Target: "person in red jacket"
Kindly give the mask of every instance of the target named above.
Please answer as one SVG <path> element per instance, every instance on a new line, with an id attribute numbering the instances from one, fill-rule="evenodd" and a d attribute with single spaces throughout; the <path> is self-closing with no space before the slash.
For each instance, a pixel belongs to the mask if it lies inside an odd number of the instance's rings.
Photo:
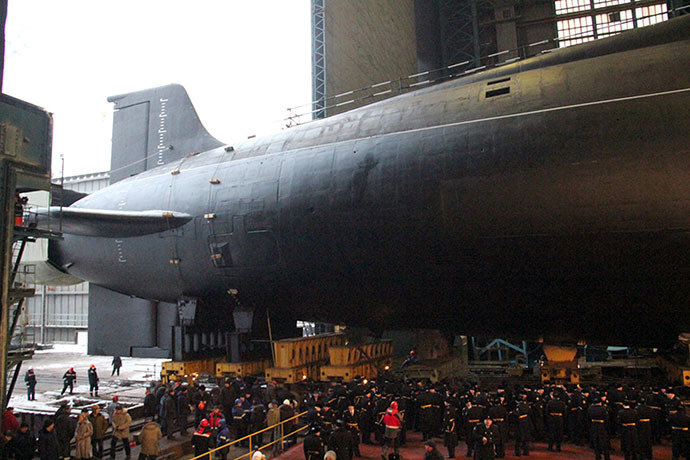
<path id="1" fill-rule="evenodd" d="M 194 454 L 196 458 L 207 453 L 213 448 L 213 440 L 211 436 L 211 432 L 208 420 L 203 418 L 198 428 L 194 433 L 191 442 L 194 449 Z M 211 454 L 204 458 L 205 459 L 211 460 Z"/>
<path id="2" fill-rule="evenodd" d="M 385 413 L 382 420 L 385 427 L 384 438 L 381 457 L 382 456 L 383 460 L 387 460 L 386 454 L 389 447 L 393 447 L 395 453 L 399 454 L 399 437 L 402 425 L 402 421 L 398 409 L 398 402 L 393 401 Z"/>
<path id="3" fill-rule="evenodd" d="M 2 432 L 5 433 L 9 431 L 16 433 L 19 429 L 19 425 L 18 421 L 14 415 L 12 407 L 8 407 L 4 413 L 2 419 Z"/>
<path id="4" fill-rule="evenodd" d="M 219 406 L 215 406 L 213 410 L 208 417 L 209 426 L 211 430 L 218 430 L 220 424 L 220 420 L 225 418 L 221 411 Z"/>

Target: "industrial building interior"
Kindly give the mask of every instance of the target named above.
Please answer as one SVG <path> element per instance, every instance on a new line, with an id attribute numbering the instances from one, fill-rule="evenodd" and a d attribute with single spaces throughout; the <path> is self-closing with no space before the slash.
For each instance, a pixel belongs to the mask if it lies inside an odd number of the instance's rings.
<path id="1" fill-rule="evenodd" d="M 313 101 L 311 105 L 290 109 L 290 123 L 298 123 L 335 114 L 426 86 L 539 54 L 552 49 L 586 42 L 638 27 L 650 25 L 684 13 L 686 2 L 600 2 L 530 1 L 526 2 L 450 1 L 440 0 L 431 2 L 361 2 L 356 5 L 347 2 L 331 1 L 326 9 L 321 2 L 314 2 L 312 12 Z M 25 300 L 27 332 L 40 343 L 75 342 L 77 333 L 87 329 L 97 323 L 89 314 L 98 301 L 89 296 L 88 282 L 67 286 L 35 285 L 35 296 Z M 91 174 L 60 178 L 53 171 L 54 182 L 64 181 L 64 189 L 89 194 L 110 184 L 108 171 L 95 171 Z M 111 354 L 113 345 L 95 344 L 89 348 L 92 353 Z M 169 337 L 149 338 L 169 354 Z M 126 346 L 116 351 L 126 356 L 132 352 Z"/>
<path id="2" fill-rule="evenodd" d="M 0 175 L 3 209 L 0 225 L 2 272 L 2 317 L 0 321 L 0 390 L 5 408 L 37 346 L 87 342 L 87 354 L 166 360 L 160 376 L 165 383 L 210 375 L 214 381 L 260 374 L 262 380 L 299 385 L 302 381 L 351 382 L 357 376 L 376 377 L 398 367 L 406 379 L 423 379 L 437 382 L 457 378 L 501 387 L 506 382 L 581 384 L 615 379 L 661 381 L 690 386 L 690 362 L 685 361 L 690 339 L 682 335 L 671 344 L 635 343 L 603 343 L 551 343 L 528 332 L 524 336 L 477 331 L 477 327 L 451 332 L 420 327 L 382 329 L 308 317 L 289 317 L 291 323 L 277 332 L 267 310 L 258 309 L 247 325 L 244 307 L 253 301 L 230 287 L 224 291 L 222 310 L 204 299 L 181 295 L 177 300 L 144 298 L 80 280 L 49 265 L 49 243 L 63 241 L 62 207 L 146 170 L 145 160 L 156 152 L 157 135 L 152 125 L 145 126 L 143 149 L 137 150 L 132 139 L 118 143 L 114 137 L 111 170 L 61 178 L 51 167 L 52 114 L 40 108 L 41 101 L 23 101 L 0 94 Z M 690 13 L 690 0 L 364 0 L 311 0 L 312 54 L 312 101 L 288 110 L 287 131 L 406 94 L 494 71 L 567 48 L 666 22 Z M 116 114 L 113 130 L 133 131 L 142 116 L 136 105 L 114 99 Z M 48 226 L 36 225 L 30 216 L 38 207 L 59 209 Z M 0 0 L 3 54 L 5 21 L 11 21 L 7 0 Z M 214 266 L 218 268 L 228 254 L 210 242 Z M 414 348 L 421 361 L 416 369 L 400 365 Z M 171 241 L 185 233 L 166 226 Z M 499 86 L 507 77 L 493 87 L 497 97 L 509 91 Z M 194 217 L 199 221 L 217 218 L 211 212 Z M 170 256 L 170 267 L 181 264 L 179 256 Z M 223 145 L 224 156 L 240 148 Z M 123 315 L 132 321 L 113 327 Z M 201 155 L 180 150 L 181 158 Z M 660 348 L 677 354 L 659 355 Z M 687 315 L 678 314 L 679 326 Z M 428 129 L 412 126 L 409 131 Z M 0 68 L 0 90 L 4 60 Z"/>

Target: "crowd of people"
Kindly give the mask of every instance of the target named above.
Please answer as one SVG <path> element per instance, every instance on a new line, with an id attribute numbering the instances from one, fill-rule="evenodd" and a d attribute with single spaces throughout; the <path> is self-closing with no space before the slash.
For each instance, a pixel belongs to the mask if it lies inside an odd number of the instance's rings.
<path id="1" fill-rule="evenodd" d="M 117 396 L 105 411 L 111 414 L 108 418 L 102 414 L 98 405 L 92 406 L 91 410 L 82 409 L 77 418 L 72 417 L 70 408 L 66 403 L 61 405 L 53 416 L 45 419 L 37 438 L 26 423 L 19 424 L 12 408 L 8 407 L 3 415 L 2 422 L 3 437 L 0 441 L 0 455 L 3 459 L 28 460 L 34 457 L 37 453 L 41 460 L 49 460 L 68 459 L 72 457 L 72 441 L 75 440 L 74 458 L 81 459 L 103 458 L 103 443 L 107 432 L 112 429 L 111 459 L 115 457 L 115 444 L 120 441 L 125 445 L 126 458 L 130 458 L 129 428 L 132 420 L 126 409 L 117 403 Z"/>
<path id="2" fill-rule="evenodd" d="M 153 459 L 158 453 L 157 443 L 164 436 L 174 440 L 176 432 L 185 437 L 191 425 L 195 455 L 202 455 L 218 447 L 217 457 L 226 460 L 228 452 L 227 444 L 236 439 L 239 447 L 257 447 L 271 443 L 274 456 L 283 447 L 297 443 L 294 434 L 279 442 L 282 433 L 288 434 L 303 426 L 307 428 L 303 446 L 306 460 L 329 458 L 348 460 L 360 457 L 360 444 L 379 444 L 383 460 L 399 460 L 399 447 L 406 444 L 408 430 L 420 431 L 425 444 L 426 460 L 442 459 L 436 444 L 445 446 L 448 458 L 454 458 L 461 440 L 466 448 L 465 456 L 483 460 L 505 457 L 510 444 L 515 456 L 529 456 L 531 444 L 534 440 L 546 442 L 549 450 L 560 451 L 565 442 L 593 447 L 595 459 L 610 459 L 610 437 L 618 436 L 625 459 L 653 459 L 653 447 L 664 437 L 671 437 L 673 459 L 690 455 L 690 419 L 672 388 L 560 385 L 514 386 L 501 385 L 489 393 L 478 385 L 457 381 L 435 384 L 429 382 L 381 378 L 369 381 L 359 377 L 348 383 L 306 384 L 298 394 L 275 382 L 235 378 L 207 390 L 204 385 L 173 383 L 155 385 L 146 390 L 143 407 L 146 424 L 140 433 L 141 459 Z M 72 420 L 68 407 L 61 407 L 55 415 L 46 421 L 35 445 L 30 442 L 33 437 L 28 427 L 18 424 L 10 408 L 3 418 L 1 448 L 17 460 L 33 457 L 29 453 L 37 449 L 42 460 L 70 458 L 70 441 L 76 440 L 76 459 L 103 458 L 103 440 L 111 433 L 111 458 L 120 442 L 129 460 L 131 417 L 115 396 L 102 412 L 98 406 L 82 411 L 78 420 Z M 91 391 L 97 395 L 97 376 Z M 277 429 L 278 423 L 287 421 L 288 425 Z"/>
<path id="3" fill-rule="evenodd" d="M 356 379 L 348 384 L 335 384 L 324 394 L 314 391 L 304 405 L 309 409 L 307 420 L 313 427 L 311 436 L 320 438 L 324 448 L 336 451 L 338 460 L 349 460 L 358 454 L 358 442 L 371 443 L 373 439 L 382 445 L 382 457 L 386 460 L 386 452 L 391 446 L 396 454 L 398 445 L 405 443 L 407 430 L 420 431 L 429 455 L 436 456 L 436 437 L 447 448 L 447 458 L 454 458 L 459 441 L 463 440 L 466 446 L 465 456 L 481 460 L 505 457 L 510 442 L 514 449 L 514 456 L 529 456 L 531 442 L 537 440 L 547 443 L 549 451 L 561 451 L 565 441 L 578 445 L 591 445 L 596 459 L 610 458 L 612 435 L 620 438 L 622 452 L 626 460 L 653 459 L 653 445 L 660 443 L 661 437 L 671 435 L 673 459 L 688 456 L 690 420 L 673 389 L 616 385 L 612 386 L 546 385 L 508 387 L 504 385 L 489 393 L 477 386 L 460 382 L 434 385 L 418 381 L 380 380 L 374 383 Z M 305 458 L 315 460 L 323 454 L 316 447 L 319 443 L 310 438 L 309 446 L 305 445 Z M 338 430 L 350 430 L 352 440 L 346 440 L 347 447 L 343 447 Z"/>
<path id="4" fill-rule="evenodd" d="M 112 400 L 106 407 L 103 414 L 99 405 L 93 405 L 90 409 L 82 409 L 77 418 L 73 417 L 68 402 L 63 403 L 52 417 L 46 418 L 37 436 L 32 431 L 27 423 L 19 424 L 11 407 L 6 410 L 2 419 L 2 431 L 3 435 L 0 439 L 0 456 L 3 460 L 8 459 L 22 460 L 33 458 L 37 452 L 42 460 L 68 459 L 72 457 L 72 442 L 77 441 L 73 456 L 77 459 L 103 459 L 104 441 L 109 433 L 111 441 L 110 458 L 114 458 L 117 445 L 121 443 L 128 460 L 131 454 L 129 429 L 133 421 L 126 408 L 119 403 L 119 396 L 113 396 Z M 141 458 L 148 456 L 156 457 L 158 450 L 157 445 L 162 436 L 157 424 L 153 423 L 144 426 L 140 435 L 142 450 Z M 69 389 L 69 394 L 73 394 L 77 374 L 73 367 L 64 373 L 61 396 Z M 33 369 L 29 369 L 25 374 L 24 380 L 27 387 L 27 399 L 31 401 L 35 400 L 36 375 Z M 99 377 L 96 367 L 92 364 L 87 371 L 90 395 L 97 397 Z M 121 359 L 116 356 L 113 360 L 113 374 L 117 372 L 122 365 Z"/>
<path id="5" fill-rule="evenodd" d="M 229 449 L 221 447 L 237 439 L 239 447 L 258 447 L 271 442 L 273 453 L 277 454 L 283 447 L 295 444 L 297 438 L 293 435 L 286 438 L 284 443 L 279 442 L 281 430 L 276 425 L 284 421 L 289 421 L 289 429 L 297 426 L 296 410 L 300 407 L 295 394 L 274 382 L 262 384 L 257 381 L 245 381 L 241 379 L 228 379 L 219 387 L 207 391 L 204 385 L 191 385 L 176 383 L 165 385 L 159 385 L 146 391 L 144 402 L 144 415 L 146 419 L 159 422 L 163 435 L 175 440 L 175 432 L 186 435 L 192 418 L 195 429 L 192 435 L 192 442 L 196 455 L 201 455 L 218 447 L 218 457 L 225 460 Z M 264 432 L 256 433 L 268 427 L 274 427 Z"/>
<path id="6" fill-rule="evenodd" d="M 408 430 L 420 431 L 431 456 L 438 453 L 436 443 L 445 445 L 448 458 L 454 458 L 460 441 L 466 446 L 465 456 L 480 459 L 504 458 L 511 445 L 514 456 L 529 456 L 532 441 L 546 442 L 550 451 L 561 451 L 565 442 L 593 447 L 595 458 L 610 458 L 612 436 L 620 437 L 622 453 L 626 459 L 652 459 L 654 446 L 664 437 L 672 438 L 673 458 L 690 455 L 690 419 L 672 388 L 621 386 L 546 385 L 510 387 L 503 385 L 491 392 L 484 391 L 480 386 L 461 382 L 439 384 L 391 379 L 368 380 L 356 378 L 350 383 L 314 384 L 300 396 L 273 382 L 246 382 L 241 379 L 228 380 L 218 389 L 207 391 L 203 386 L 185 385 L 162 386 L 147 394 L 147 414 L 160 420 L 164 432 L 171 436 L 174 429 L 186 430 L 184 423 L 192 407 L 196 429 L 193 437 L 197 455 L 235 439 L 245 438 L 241 445 L 248 445 L 246 436 L 305 411 L 306 415 L 299 421 L 310 427 L 303 443 L 306 460 L 321 460 L 329 450 L 339 460 L 349 460 L 360 455 L 359 444 L 380 444 L 383 460 L 395 460 L 400 446 L 406 443 Z M 253 440 L 252 446 L 264 444 L 264 435 L 257 435 Z M 269 430 L 266 442 L 275 438 Z M 280 447 L 280 443 L 275 443 L 274 454 Z"/>

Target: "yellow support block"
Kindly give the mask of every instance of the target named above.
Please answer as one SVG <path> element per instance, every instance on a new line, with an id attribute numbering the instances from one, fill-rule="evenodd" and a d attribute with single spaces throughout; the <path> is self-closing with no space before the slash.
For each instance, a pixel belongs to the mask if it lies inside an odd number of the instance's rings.
<path id="1" fill-rule="evenodd" d="M 234 377 L 240 377 L 260 375 L 269 367 L 271 363 L 270 359 L 264 359 L 266 360 L 249 361 L 245 362 L 233 363 L 220 362 L 216 364 L 216 369 L 215 374 L 217 378 Z"/>
<path id="2" fill-rule="evenodd" d="M 341 379 L 346 382 L 352 381 L 355 376 L 369 379 L 378 377 L 380 371 L 388 370 L 392 364 L 392 358 L 379 358 L 381 359 L 362 362 L 348 366 L 321 366 L 320 371 L 319 381 L 327 381 Z"/>
<path id="3" fill-rule="evenodd" d="M 300 366 L 289 368 L 271 367 L 265 370 L 265 375 L 266 381 L 274 380 L 290 384 L 309 379 L 318 380 L 320 366 Z"/>
<path id="4" fill-rule="evenodd" d="M 215 369 L 216 359 L 207 359 L 205 360 L 181 361 L 183 362 L 169 361 L 163 362 L 161 366 L 161 379 L 163 383 L 167 383 L 171 381 L 175 381 L 192 383 L 197 376 L 202 373 L 211 375 L 215 375 Z"/>
<path id="5" fill-rule="evenodd" d="M 310 337 L 303 337 L 280 340 L 273 343 L 275 360 L 275 367 L 284 369 L 308 366 L 319 363 L 325 363 L 328 359 L 328 351 L 330 347 L 344 345 L 345 341 L 345 334 L 336 333 L 330 333 L 328 334 L 322 334 Z"/>
<path id="6" fill-rule="evenodd" d="M 333 346 L 328 349 L 330 366 L 351 366 L 359 363 L 393 356 L 393 346 L 391 340 L 383 340 L 362 345 L 346 346 Z"/>

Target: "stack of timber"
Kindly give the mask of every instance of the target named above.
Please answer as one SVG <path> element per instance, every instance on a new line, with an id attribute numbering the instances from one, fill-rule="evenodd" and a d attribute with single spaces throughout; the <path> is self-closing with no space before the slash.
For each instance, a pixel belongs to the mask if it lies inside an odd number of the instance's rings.
<path id="1" fill-rule="evenodd" d="M 329 353 L 330 365 L 321 367 L 320 376 L 320 381 L 326 381 L 338 379 L 345 381 L 351 381 L 355 376 L 359 376 L 367 378 L 376 378 L 381 370 L 388 370 L 392 364 L 393 350 L 392 340 L 383 340 L 367 344 L 350 346 L 338 346 L 330 347 L 328 351 Z"/>
<path id="2" fill-rule="evenodd" d="M 161 379 L 163 383 L 174 382 L 186 382 L 191 384 L 200 374 L 215 375 L 216 359 L 205 359 L 203 360 L 181 361 L 167 361 L 162 363 L 161 368 Z"/>
<path id="3" fill-rule="evenodd" d="M 305 379 L 319 380 L 319 368 L 328 362 L 330 348 L 345 345 L 345 335 L 338 333 L 329 333 L 308 337 L 303 337 L 280 340 L 273 342 L 275 366 L 265 370 L 266 381 L 275 380 L 287 383 L 295 383 Z"/>

